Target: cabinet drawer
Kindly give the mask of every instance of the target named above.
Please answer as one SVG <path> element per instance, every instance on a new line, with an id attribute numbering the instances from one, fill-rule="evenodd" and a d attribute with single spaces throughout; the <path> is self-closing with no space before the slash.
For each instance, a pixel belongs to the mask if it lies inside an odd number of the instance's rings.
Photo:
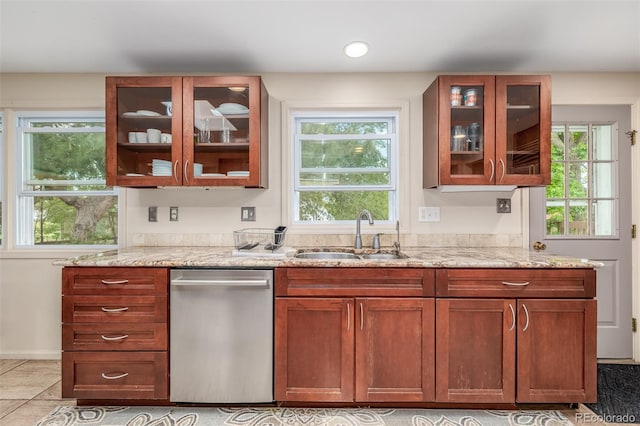
<path id="1" fill-rule="evenodd" d="M 105 294 L 122 295 L 166 295 L 168 290 L 168 268 L 121 267 L 67 267 L 62 270 L 63 284 L 63 294 L 101 295 Z"/>
<path id="2" fill-rule="evenodd" d="M 83 323 L 167 323 L 167 296 L 62 296 L 62 322 L 67 323 L 75 322 Z"/>
<path id="3" fill-rule="evenodd" d="M 436 295 L 446 297 L 469 297 L 526 298 L 530 297 L 543 298 L 595 298 L 596 271 L 592 269 L 443 269 L 436 272 Z"/>
<path id="4" fill-rule="evenodd" d="M 67 398 L 92 399 L 168 399 L 168 358 L 166 352 L 63 352 L 62 357 L 62 397 Z"/>
<path id="5" fill-rule="evenodd" d="M 364 296 L 419 297 L 434 295 L 434 270 L 419 268 L 276 268 L 275 287 L 276 296 L 329 296 L 333 297 L 346 296 L 356 297 Z"/>
<path id="6" fill-rule="evenodd" d="M 62 347 L 64 351 L 75 351 L 79 350 L 86 351 L 141 350 L 167 350 L 167 327 L 165 323 L 132 323 L 84 324 L 73 323 L 62 325 Z"/>

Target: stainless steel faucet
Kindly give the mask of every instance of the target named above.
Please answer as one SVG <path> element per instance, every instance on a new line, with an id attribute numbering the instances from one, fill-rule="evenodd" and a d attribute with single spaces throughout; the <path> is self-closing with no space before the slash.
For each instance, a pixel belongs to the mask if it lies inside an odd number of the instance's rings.
<path id="1" fill-rule="evenodd" d="M 369 211 L 365 209 L 360 212 L 357 217 L 356 233 L 355 237 L 355 241 L 354 248 L 358 249 L 362 248 L 361 227 L 361 220 L 363 217 L 369 220 L 369 225 L 373 225 L 374 221 L 372 216 Z"/>

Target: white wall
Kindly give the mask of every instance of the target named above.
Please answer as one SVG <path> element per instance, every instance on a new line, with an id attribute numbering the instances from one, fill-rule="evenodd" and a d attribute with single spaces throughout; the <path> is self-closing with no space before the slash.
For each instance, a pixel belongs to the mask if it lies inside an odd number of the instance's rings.
<path id="1" fill-rule="evenodd" d="M 495 193 L 460 194 L 444 194 L 432 189 L 424 190 L 421 186 L 422 93 L 436 76 L 432 73 L 365 74 L 266 74 L 262 77 L 270 94 L 269 167 L 269 188 L 265 190 L 249 189 L 123 189 L 126 218 L 121 224 L 126 230 L 126 245 L 142 244 L 149 235 L 158 235 L 155 244 L 178 238 L 184 244 L 199 243 L 197 235 L 206 235 L 206 244 L 231 244 L 231 230 L 247 227 L 247 223 L 240 221 L 240 206 L 257 206 L 257 221 L 249 226 L 273 226 L 284 222 L 286 216 L 286 190 L 287 174 L 282 162 L 288 149 L 287 130 L 282 128 L 287 119 L 280 112 L 293 106 L 315 104 L 323 106 L 376 106 L 391 104 L 403 106 L 401 143 L 401 221 L 403 233 L 411 237 L 410 242 L 419 244 L 436 235 L 459 235 L 462 243 L 469 241 L 469 235 L 488 237 L 495 235 L 515 239 L 503 245 L 526 245 L 528 230 L 526 190 L 516 190 L 512 195 L 512 215 L 500 215 L 495 212 Z M 35 256 L 11 247 L 11 216 L 5 223 L 5 246 L 0 252 L 0 357 L 55 357 L 60 351 L 60 269 L 49 265 L 54 257 L 68 257 L 71 253 L 49 253 Z M 9 207 L 13 194 L 13 112 L 24 109 L 104 108 L 104 75 L 42 74 L 1 74 L 0 79 L 0 105 L 5 115 L 5 163 L 1 166 L 6 179 L 4 193 Z M 640 79 L 637 73 L 603 74 L 553 74 L 552 79 L 552 103 L 579 103 L 590 104 L 627 103 L 633 105 L 633 126 L 639 127 Z M 418 206 L 441 206 L 442 221 L 438 223 L 420 223 L 417 219 Z M 159 222 L 150 224 L 147 220 L 147 206 L 159 206 Z M 180 206 L 180 222 L 168 222 L 168 206 Z M 635 298 L 638 299 L 637 272 L 634 278 Z M 640 165 L 636 151 L 634 171 Z M 634 214 L 635 223 L 639 223 L 637 209 Z"/>

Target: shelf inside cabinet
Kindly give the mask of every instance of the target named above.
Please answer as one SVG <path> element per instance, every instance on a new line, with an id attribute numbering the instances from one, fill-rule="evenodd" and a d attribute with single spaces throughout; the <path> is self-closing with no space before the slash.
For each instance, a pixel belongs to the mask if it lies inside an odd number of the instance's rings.
<path id="1" fill-rule="evenodd" d="M 140 152 L 155 151 L 171 151 L 172 144 L 168 143 L 138 143 L 118 142 L 118 146 L 124 148 L 128 150 Z"/>
<path id="2" fill-rule="evenodd" d="M 198 143 L 194 144 L 195 151 L 198 152 L 202 151 L 205 152 L 210 151 L 221 152 L 248 151 L 250 144 L 247 142 L 232 142 L 228 143 Z"/>

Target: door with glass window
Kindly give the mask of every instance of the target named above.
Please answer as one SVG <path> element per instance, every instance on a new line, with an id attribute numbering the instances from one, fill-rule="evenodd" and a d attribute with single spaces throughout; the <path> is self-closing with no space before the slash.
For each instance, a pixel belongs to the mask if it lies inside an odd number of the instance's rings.
<path id="1" fill-rule="evenodd" d="M 551 184 L 544 188 L 530 188 L 530 244 L 544 243 L 547 252 L 603 262 L 604 266 L 597 269 L 598 335 L 598 358 L 632 358 L 631 314 L 632 309 L 631 208 L 631 155 L 629 138 L 625 134 L 630 128 L 630 106 L 554 106 L 552 113 L 551 144 Z"/>

